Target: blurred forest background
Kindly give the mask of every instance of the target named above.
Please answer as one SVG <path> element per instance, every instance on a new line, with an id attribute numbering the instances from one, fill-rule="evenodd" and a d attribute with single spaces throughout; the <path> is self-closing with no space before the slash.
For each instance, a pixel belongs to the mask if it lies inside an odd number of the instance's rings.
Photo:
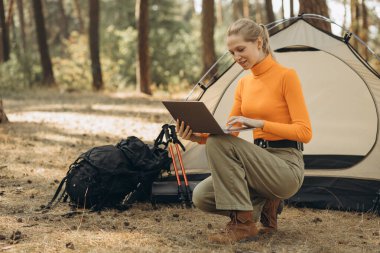
<path id="1" fill-rule="evenodd" d="M 355 33 L 379 55 L 380 51 L 380 0 L 202 0 L 30 0 L 0 0 L 0 93 L 33 87 L 57 87 L 60 91 L 105 90 L 109 91 L 128 90 L 137 90 L 150 95 L 158 90 L 173 92 L 193 85 L 212 64 L 226 51 L 225 42 L 225 33 L 229 25 L 235 20 L 242 17 L 248 17 L 260 23 L 267 24 L 275 20 L 297 15 L 301 13 L 314 13 L 329 17 L 344 28 Z M 365 59 L 369 57 L 369 53 L 357 44 L 353 44 Z M 368 59 L 379 73 L 380 67 L 377 62 Z M 331 27 L 325 26 L 320 28 L 331 31 Z M 338 30 L 338 35 L 343 36 L 343 32 Z"/>

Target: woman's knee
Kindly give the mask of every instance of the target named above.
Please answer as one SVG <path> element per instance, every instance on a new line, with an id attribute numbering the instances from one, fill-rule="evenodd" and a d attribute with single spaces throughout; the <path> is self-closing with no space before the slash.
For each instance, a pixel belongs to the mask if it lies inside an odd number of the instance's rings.
<path id="1" fill-rule="evenodd" d="M 192 200 L 194 205 L 201 210 L 207 212 L 213 212 L 215 209 L 215 198 L 213 190 L 213 187 L 211 178 L 208 178 L 201 182 L 194 188 L 192 196 Z"/>
<path id="2" fill-rule="evenodd" d="M 200 189 L 199 184 L 194 188 L 192 195 L 192 199 L 194 206 L 204 211 L 205 206 L 204 192 Z"/>

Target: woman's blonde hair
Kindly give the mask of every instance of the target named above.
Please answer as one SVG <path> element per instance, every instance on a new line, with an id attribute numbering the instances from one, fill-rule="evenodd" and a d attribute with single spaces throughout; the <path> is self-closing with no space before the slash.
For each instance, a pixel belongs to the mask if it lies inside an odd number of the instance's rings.
<path id="1" fill-rule="evenodd" d="M 273 53 L 270 47 L 269 40 L 269 34 L 267 28 L 262 24 L 258 24 L 255 22 L 247 18 L 243 18 L 236 21 L 229 27 L 227 32 L 227 36 L 234 35 L 241 35 L 245 41 L 254 42 L 256 42 L 259 37 L 263 38 L 262 39 L 262 44 L 263 42 L 262 48 L 265 55 L 271 54 L 273 57 Z"/>

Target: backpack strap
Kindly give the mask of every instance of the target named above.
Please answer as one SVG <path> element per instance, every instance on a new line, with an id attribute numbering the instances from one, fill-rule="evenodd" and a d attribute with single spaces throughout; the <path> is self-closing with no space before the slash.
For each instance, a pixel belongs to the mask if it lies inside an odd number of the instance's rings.
<path id="1" fill-rule="evenodd" d="M 67 180 L 67 176 L 65 176 L 60 183 L 52 199 L 51 200 L 44 209 L 52 209 L 62 198 L 66 191 L 66 186 L 62 194 L 54 205 L 53 204 L 54 202 L 57 198 L 62 189 L 63 185 Z"/>
<path id="2" fill-rule="evenodd" d="M 125 196 L 125 197 L 121 203 L 121 207 L 127 209 L 136 201 L 138 194 L 142 189 L 143 185 L 143 183 L 139 182 L 135 189 L 131 192 Z M 139 181 L 141 181 L 140 179 Z"/>
<path id="3" fill-rule="evenodd" d="M 68 175 L 69 175 L 72 170 L 78 162 L 80 160 L 84 158 L 84 154 L 81 154 L 75 161 L 75 162 L 71 164 L 68 171 L 66 175 L 61 181 L 52 199 L 51 200 L 44 209 L 46 210 L 51 209 L 52 209 L 61 201 L 64 196 L 66 192 L 66 188 L 67 186 L 65 185 L 65 189 L 63 191 L 61 195 L 58 199 L 54 205 L 54 203 L 62 189 L 63 185 L 64 184 L 66 183 Z M 67 194 L 64 199 L 65 202 L 67 199 Z"/>

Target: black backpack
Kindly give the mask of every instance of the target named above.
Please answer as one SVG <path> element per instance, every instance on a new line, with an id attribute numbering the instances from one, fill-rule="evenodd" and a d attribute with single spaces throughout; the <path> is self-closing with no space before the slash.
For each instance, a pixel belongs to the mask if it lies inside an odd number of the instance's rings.
<path id="1" fill-rule="evenodd" d="M 48 209 L 52 207 L 54 202 L 57 198 L 64 184 L 65 188 L 57 203 L 63 198 L 65 202 L 69 198 L 72 206 L 90 208 L 93 210 L 99 210 L 105 207 L 124 208 L 134 199 L 138 197 L 140 198 L 149 196 L 152 183 L 159 175 L 162 170 L 170 171 L 171 158 L 169 158 L 167 150 L 158 147 L 158 145 L 150 146 L 141 141 L 139 138 L 132 136 L 122 140 L 116 146 L 110 145 L 95 147 L 80 155 L 70 166 L 66 176 L 62 180 L 54 196 L 47 206 Z"/>

